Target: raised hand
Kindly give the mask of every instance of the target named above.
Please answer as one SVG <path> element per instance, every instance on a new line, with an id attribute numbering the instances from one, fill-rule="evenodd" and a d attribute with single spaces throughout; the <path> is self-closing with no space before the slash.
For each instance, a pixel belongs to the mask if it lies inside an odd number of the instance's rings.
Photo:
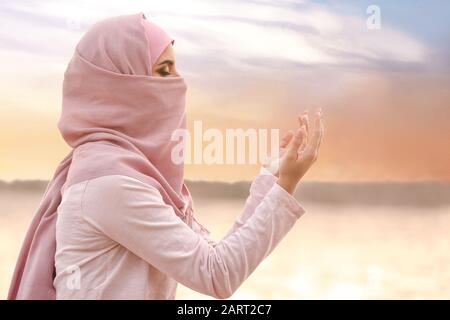
<path id="1" fill-rule="evenodd" d="M 290 130 L 282 137 L 279 150 L 276 150 L 279 152 L 272 152 L 272 154 L 266 158 L 262 164 L 263 168 L 264 167 L 273 174 L 273 175 L 278 177 L 279 169 L 280 158 L 283 156 L 287 149 L 287 147 L 289 143 L 294 135 L 294 131 Z"/>
<path id="2" fill-rule="evenodd" d="M 299 116 L 299 121 L 300 127 L 293 135 L 289 134 L 290 138 L 286 138 L 287 134 L 283 139 L 289 140 L 289 144 L 280 159 L 278 174 L 279 177 L 277 183 L 290 193 L 293 194 L 299 181 L 305 174 L 311 166 L 317 159 L 320 146 L 323 136 L 322 110 L 319 108 L 315 113 L 314 124 L 312 133 L 310 133 L 308 114 L 306 112 Z"/>

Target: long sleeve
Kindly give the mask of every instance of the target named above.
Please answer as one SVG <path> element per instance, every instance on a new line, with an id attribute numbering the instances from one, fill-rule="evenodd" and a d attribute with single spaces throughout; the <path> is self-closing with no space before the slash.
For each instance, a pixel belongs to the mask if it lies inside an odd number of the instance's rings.
<path id="1" fill-rule="evenodd" d="M 247 198 L 243 209 L 239 216 L 236 218 L 233 224 L 228 231 L 224 237 L 225 238 L 236 230 L 243 225 L 248 218 L 254 213 L 256 208 L 271 188 L 276 182 L 277 178 L 269 171 L 263 167 L 261 167 L 259 175 L 252 181 L 250 188 L 249 195 Z"/>
<path id="2" fill-rule="evenodd" d="M 260 263 L 278 244 L 305 211 L 292 196 L 275 182 L 251 215 L 242 225 L 213 246 L 186 225 L 175 213 L 172 207 L 164 203 L 160 194 L 155 188 L 132 178 L 121 176 L 104 176 L 89 181 L 84 192 L 82 203 L 82 217 L 102 234 L 120 244 L 178 282 L 198 292 L 218 298 L 229 298 Z"/>

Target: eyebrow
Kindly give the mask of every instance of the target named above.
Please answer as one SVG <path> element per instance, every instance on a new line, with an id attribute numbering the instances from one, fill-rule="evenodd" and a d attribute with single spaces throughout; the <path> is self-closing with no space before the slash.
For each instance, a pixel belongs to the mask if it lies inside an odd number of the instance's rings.
<path id="1" fill-rule="evenodd" d="M 171 66 L 175 63 L 171 60 L 165 60 L 161 62 L 158 64 L 158 66 L 164 64 L 169 64 L 167 65 Z"/>

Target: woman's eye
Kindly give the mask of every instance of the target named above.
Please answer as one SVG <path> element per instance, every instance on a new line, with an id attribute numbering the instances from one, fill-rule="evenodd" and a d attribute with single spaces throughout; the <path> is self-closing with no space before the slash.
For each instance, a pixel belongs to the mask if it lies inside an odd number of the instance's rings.
<path id="1" fill-rule="evenodd" d="M 161 76 L 169 76 L 170 74 L 170 72 L 164 70 L 160 70 L 158 71 Z"/>

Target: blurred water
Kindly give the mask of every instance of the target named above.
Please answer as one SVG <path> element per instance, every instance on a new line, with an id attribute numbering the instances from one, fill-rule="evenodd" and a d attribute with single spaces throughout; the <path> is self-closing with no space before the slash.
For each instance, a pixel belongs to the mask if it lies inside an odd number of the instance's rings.
<path id="1" fill-rule="evenodd" d="M 307 212 L 273 252 L 234 294 L 231 299 L 358 299 L 362 298 L 377 299 L 450 299 L 450 208 L 362 207 L 333 207 L 307 203 L 303 204 Z M 17 255 L 26 229 L 40 199 L 42 193 L 2 191 L 0 197 L 0 298 L 5 298 Z M 243 200 L 214 200 L 195 197 L 196 217 L 210 229 L 213 239 L 218 240 L 228 229 L 243 206 Z M 179 284 L 177 299 L 211 299 Z"/>

